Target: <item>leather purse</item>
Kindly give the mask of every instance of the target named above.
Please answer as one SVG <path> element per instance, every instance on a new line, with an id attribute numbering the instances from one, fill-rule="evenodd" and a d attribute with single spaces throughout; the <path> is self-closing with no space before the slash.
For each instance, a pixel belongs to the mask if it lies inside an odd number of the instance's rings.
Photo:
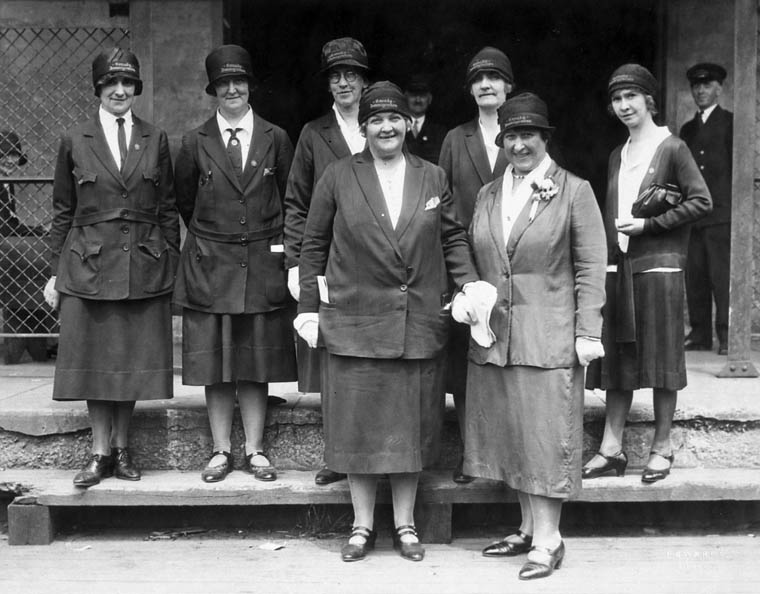
<path id="1" fill-rule="evenodd" d="M 680 204 L 683 199 L 680 189 L 676 186 L 671 184 L 665 184 L 653 183 L 641 193 L 633 204 L 631 210 L 631 214 L 637 218 L 649 218 L 658 216 Z"/>

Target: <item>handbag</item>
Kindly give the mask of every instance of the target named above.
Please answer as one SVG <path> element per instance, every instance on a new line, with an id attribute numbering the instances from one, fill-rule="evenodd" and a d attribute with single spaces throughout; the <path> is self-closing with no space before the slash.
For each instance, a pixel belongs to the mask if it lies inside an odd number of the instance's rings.
<path id="1" fill-rule="evenodd" d="M 658 216 L 673 208 L 682 202 L 683 198 L 679 187 L 671 184 L 666 184 L 652 183 L 649 187 L 643 190 L 631 207 L 631 214 L 637 218 L 649 218 Z"/>

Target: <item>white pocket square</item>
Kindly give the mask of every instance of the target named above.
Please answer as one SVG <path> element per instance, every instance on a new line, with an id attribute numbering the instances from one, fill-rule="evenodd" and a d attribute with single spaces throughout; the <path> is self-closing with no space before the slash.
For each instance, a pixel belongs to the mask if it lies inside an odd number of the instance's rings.
<path id="1" fill-rule="evenodd" d="M 430 210 L 437 207 L 440 203 L 440 199 L 438 196 L 434 196 L 427 201 L 425 205 L 425 210 Z"/>

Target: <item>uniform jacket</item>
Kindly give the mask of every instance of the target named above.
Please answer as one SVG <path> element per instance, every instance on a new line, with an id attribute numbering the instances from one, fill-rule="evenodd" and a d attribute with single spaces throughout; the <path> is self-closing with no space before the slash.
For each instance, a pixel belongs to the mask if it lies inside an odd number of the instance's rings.
<path id="1" fill-rule="evenodd" d="M 466 232 L 456 218 L 444 172 L 440 168 L 405 152 L 407 162 L 401 213 L 395 230 L 391 224 L 371 153 L 367 149 L 363 152 L 330 164 L 316 187 L 306 227 L 300 262 L 301 297 L 298 312 L 319 312 L 320 331 L 328 352 L 339 355 L 380 358 L 432 358 L 442 351 L 446 343 L 450 313 L 443 306 L 449 301 L 447 271 L 458 285 L 477 280 Z M 326 276 L 329 303 L 320 302 L 316 275 Z"/>
<path id="2" fill-rule="evenodd" d="M 216 313 L 256 313 L 270 311 L 286 306 L 288 298 L 283 248 L 284 190 L 293 155 L 292 145 L 285 131 L 255 114 L 253 133 L 244 171 L 239 180 L 229 161 L 215 115 L 196 129 L 184 135 L 175 170 L 179 212 L 189 229 L 182 251 L 174 298 L 175 303 L 188 308 Z"/>
<path id="3" fill-rule="evenodd" d="M 506 169 L 507 161 L 501 150 L 498 156 L 492 173 L 477 118 L 450 130 L 444 139 L 438 164 L 446 172 L 460 221 L 468 228 L 471 220 L 476 198 L 481 187 L 502 175 Z"/>
<path id="4" fill-rule="evenodd" d="M 683 200 L 678 206 L 656 217 L 646 219 L 643 234 L 629 237 L 628 253 L 633 274 L 657 267 L 685 268 L 690 224 L 711 212 L 712 204 L 709 190 L 686 144 L 678 138 L 671 135 L 662 142 L 657 149 L 639 189 L 638 195 L 653 183 L 668 183 L 680 187 Z M 617 234 L 614 220 L 619 216 L 631 216 L 630 212 L 618 214 L 618 178 L 621 162 L 622 144 L 612 152 L 609 162 L 607 195 L 604 218 L 608 249 L 608 262 L 615 265 L 618 259 Z"/>
<path id="5" fill-rule="evenodd" d="M 409 152 L 418 156 L 432 163 L 437 164 L 444 138 L 447 132 L 445 127 L 430 120 L 429 116 L 425 118 L 423 125 L 415 138 L 411 132 L 407 133 L 406 138 L 406 145 Z"/>
<path id="6" fill-rule="evenodd" d="M 505 247 L 502 216 L 502 177 L 485 186 L 479 194 L 470 230 L 477 269 L 482 279 L 497 287 L 497 300 L 489 319 L 497 341 L 488 349 L 471 340 L 469 359 L 477 364 L 524 365 L 545 368 L 566 368 L 578 365 L 574 339 L 579 336 L 601 337 L 602 311 L 605 298 L 605 242 L 603 222 L 590 184 L 552 163 L 546 175 L 558 186 L 558 193 L 547 202 L 540 200 L 533 220 L 528 219 L 533 200 L 529 200 L 515 222 Z"/>
<path id="7" fill-rule="evenodd" d="M 694 223 L 695 227 L 700 227 L 731 222 L 732 154 L 733 142 L 733 114 L 717 105 L 704 124 L 698 114 L 681 128 L 680 135 L 690 149 L 700 171 L 706 182 L 713 200 L 713 211 Z"/>
<path id="8" fill-rule="evenodd" d="M 135 116 L 125 164 L 122 173 L 113 158 L 97 116 L 63 135 L 57 157 L 53 193 L 53 222 L 50 234 L 51 270 L 57 275 L 56 288 L 60 292 L 94 300 L 142 299 L 171 292 L 179 247 L 179 221 L 175 200 L 170 153 L 166 133 Z"/>
<path id="9" fill-rule="evenodd" d="M 285 194 L 286 217 L 285 222 L 285 246 L 289 266 L 297 266 L 300 254 L 302 241 L 313 192 L 317 182 L 328 165 L 334 161 L 351 155 L 351 151 L 340 130 L 335 114 L 332 109 L 329 113 L 306 124 L 303 129 L 297 143 Z"/>

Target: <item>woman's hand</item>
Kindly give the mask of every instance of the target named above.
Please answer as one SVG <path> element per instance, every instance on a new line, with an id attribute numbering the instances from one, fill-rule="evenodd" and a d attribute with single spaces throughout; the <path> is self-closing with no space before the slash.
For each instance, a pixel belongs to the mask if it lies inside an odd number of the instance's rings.
<path id="1" fill-rule="evenodd" d="M 645 218 L 617 218 L 615 221 L 617 231 L 629 236 L 634 236 L 641 235 L 644 231 Z"/>
<path id="2" fill-rule="evenodd" d="M 54 309 L 57 309 L 60 301 L 60 295 L 58 291 L 54 288 L 56 280 L 56 276 L 52 276 L 48 281 L 45 286 L 43 290 L 43 294 L 44 298 L 48 305 Z"/>
<path id="3" fill-rule="evenodd" d="M 297 315 L 293 323 L 294 327 L 298 334 L 307 344 L 311 348 L 316 348 L 318 339 L 319 317 L 319 313 L 302 313 Z"/>
<path id="4" fill-rule="evenodd" d="M 295 267 L 288 269 L 288 274 L 287 283 L 289 291 L 294 300 L 298 303 L 300 295 L 299 274 L 299 269 L 297 265 Z"/>
<path id="5" fill-rule="evenodd" d="M 477 321 L 474 305 L 469 297 L 464 293 L 460 292 L 455 297 L 452 303 L 452 316 L 455 321 L 469 325 L 474 325 Z"/>
<path id="6" fill-rule="evenodd" d="M 585 337 L 581 336 L 576 338 L 575 345 L 576 353 L 580 363 L 583 367 L 587 367 L 591 361 L 604 356 L 604 349 L 600 340 L 595 338 Z"/>

